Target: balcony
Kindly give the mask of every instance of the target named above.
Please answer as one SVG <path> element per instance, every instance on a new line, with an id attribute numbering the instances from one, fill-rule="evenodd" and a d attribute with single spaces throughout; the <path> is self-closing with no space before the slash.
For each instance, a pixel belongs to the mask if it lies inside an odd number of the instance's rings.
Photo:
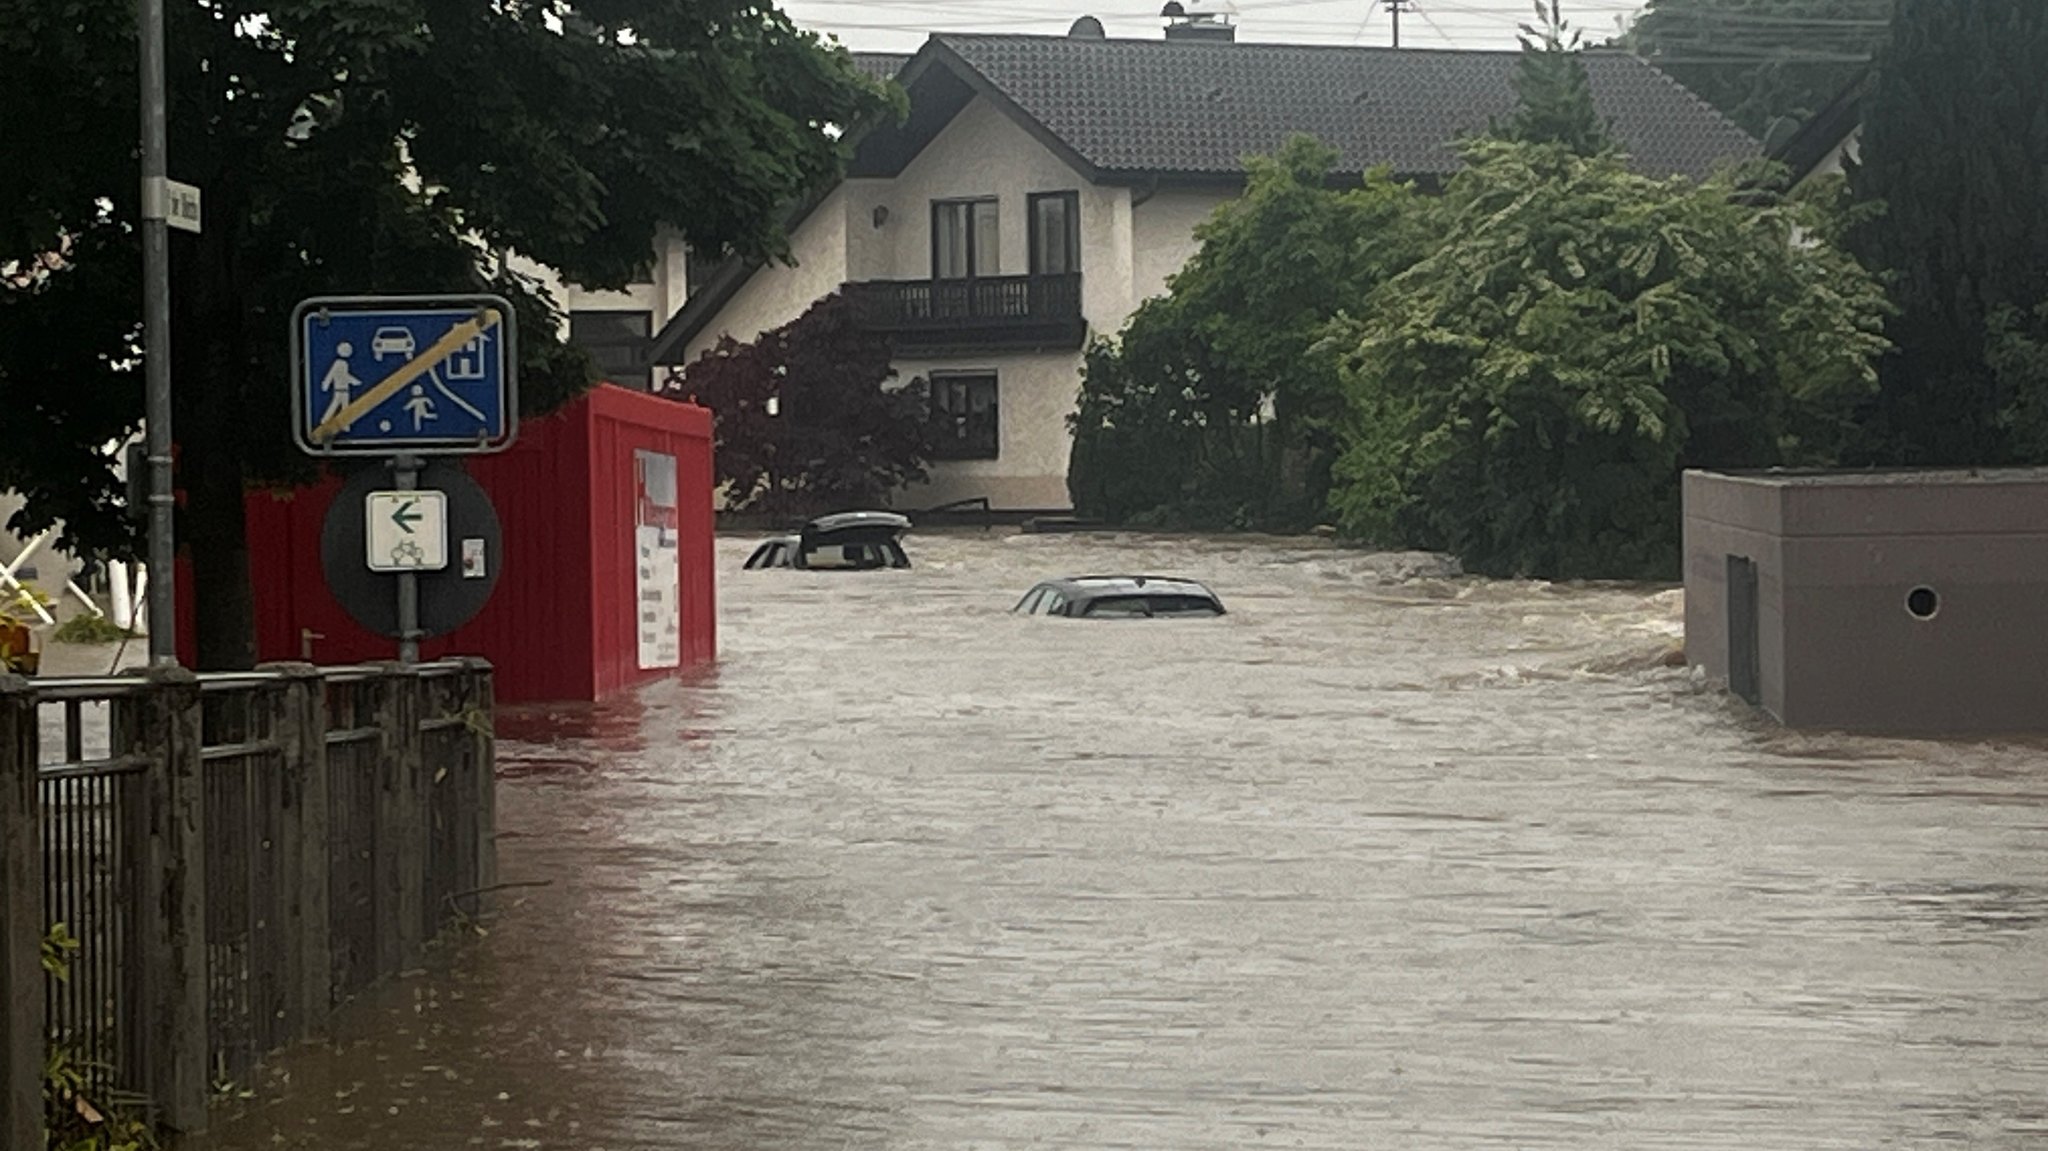
<path id="1" fill-rule="evenodd" d="M 900 352 L 1078 349 L 1087 331 L 1081 308 L 1081 275 L 1058 275 L 990 277 L 954 280 L 848 282 L 843 290 L 858 324 L 890 337 Z"/>

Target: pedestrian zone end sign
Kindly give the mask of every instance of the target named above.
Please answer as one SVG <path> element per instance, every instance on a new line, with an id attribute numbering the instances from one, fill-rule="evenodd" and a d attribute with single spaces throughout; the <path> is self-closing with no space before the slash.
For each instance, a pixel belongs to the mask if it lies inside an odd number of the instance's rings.
<path id="1" fill-rule="evenodd" d="M 317 455 L 471 454 L 498 450 L 511 444 L 517 427 L 515 323 L 511 304 L 496 296 L 462 297 L 337 297 L 309 299 L 298 306 L 293 321 L 295 439 L 304 451 Z"/>
<path id="2" fill-rule="evenodd" d="M 446 496 L 438 490 L 384 490 L 368 492 L 365 499 L 367 567 L 377 572 L 438 571 L 448 566 Z"/>

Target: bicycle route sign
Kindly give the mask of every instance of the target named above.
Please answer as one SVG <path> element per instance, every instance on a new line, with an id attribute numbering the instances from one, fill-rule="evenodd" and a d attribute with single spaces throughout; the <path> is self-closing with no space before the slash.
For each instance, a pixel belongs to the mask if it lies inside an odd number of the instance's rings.
<path id="1" fill-rule="evenodd" d="M 500 296 L 317 297 L 303 301 L 293 315 L 294 433 L 300 448 L 313 455 L 443 455 L 493 452 L 508 447 L 517 434 L 516 331 L 512 306 Z"/>
<path id="2" fill-rule="evenodd" d="M 372 572 L 437 571 L 447 568 L 447 532 L 446 493 L 431 489 L 379 490 L 368 492 L 364 499 L 366 566 Z"/>

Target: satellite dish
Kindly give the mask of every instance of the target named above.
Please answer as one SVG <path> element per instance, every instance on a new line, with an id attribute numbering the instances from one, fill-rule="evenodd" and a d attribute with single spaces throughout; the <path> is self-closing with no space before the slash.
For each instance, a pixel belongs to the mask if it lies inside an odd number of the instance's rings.
<path id="1" fill-rule="evenodd" d="M 1106 39 L 1106 31 L 1101 21 L 1091 15 L 1084 15 L 1074 21 L 1068 33 L 1069 38 L 1084 39 Z"/>
<path id="2" fill-rule="evenodd" d="M 1179 0 L 1168 0 L 1161 12 L 1162 17 L 1174 19 L 1184 18 L 1187 14 L 1185 9 Z"/>

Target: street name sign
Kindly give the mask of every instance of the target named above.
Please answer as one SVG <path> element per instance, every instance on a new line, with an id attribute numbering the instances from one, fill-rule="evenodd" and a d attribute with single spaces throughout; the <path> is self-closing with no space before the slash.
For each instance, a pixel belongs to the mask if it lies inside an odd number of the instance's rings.
<path id="1" fill-rule="evenodd" d="M 301 449 L 313 455 L 442 455 L 492 452 L 509 446 L 517 431 L 516 332 L 511 304 L 497 296 L 455 297 L 319 297 L 301 302 L 293 317 L 294 436 Z"/>
<path id="2" fill-rule="evenodd" d="M 440 571 L 448 565 L 446 497 L 440 490 L 374 490 L 365 495 L 365 549 L 368 569 L 378 572 Z"/>
<path id="3" fill-rule="evenodd" d="M 169 227 L 196 234 L 202 232 L 202 196 L 200 187 L 161 177 L 147 177 L 143 183 L 143 219 L 148 220 L 163 219 Z"/>

